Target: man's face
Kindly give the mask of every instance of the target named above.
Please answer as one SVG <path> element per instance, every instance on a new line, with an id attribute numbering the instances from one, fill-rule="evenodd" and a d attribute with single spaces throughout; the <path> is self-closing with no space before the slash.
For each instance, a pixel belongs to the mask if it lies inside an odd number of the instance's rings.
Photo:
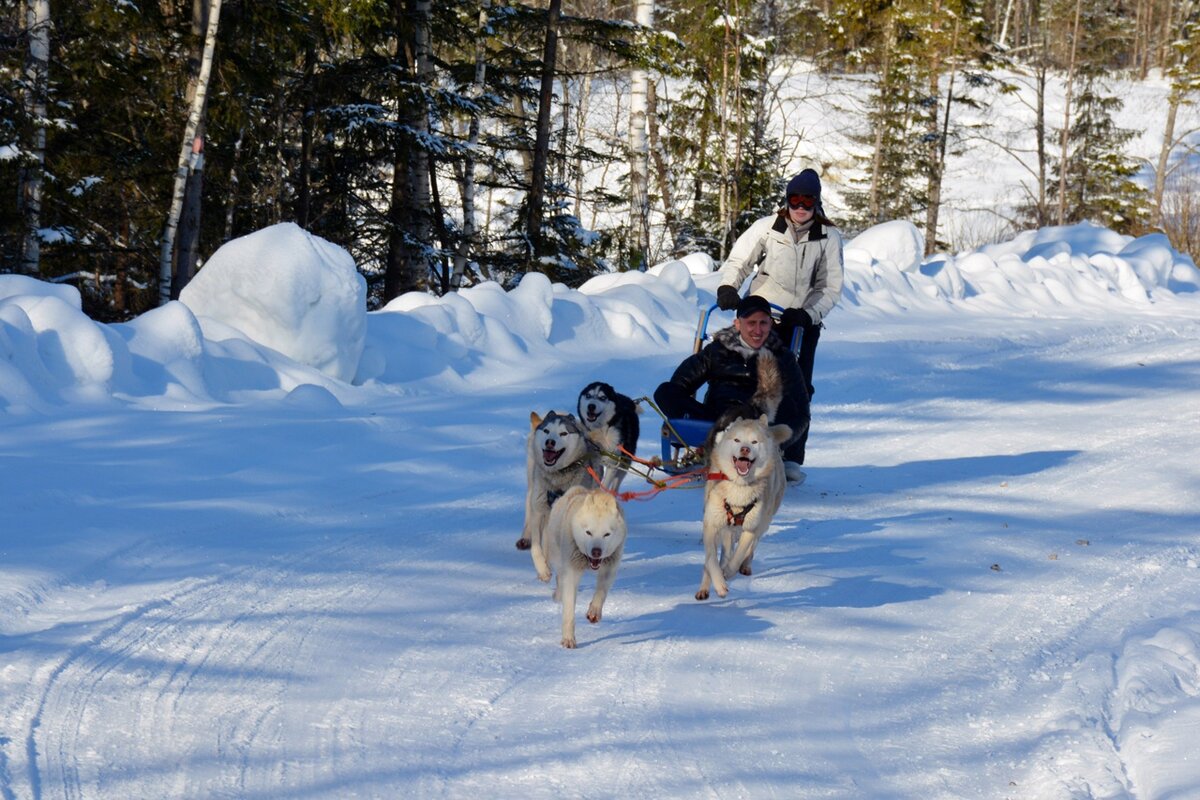
<path id="1" fill-rule="evenodd" d="M 734 323 L 735 328 L 746 342 L 755 349 L 761 348 L 765 342 L 772 328 L 772 317 L 765 312 L 757 311 L 747 316 L 735 318 Z"/>

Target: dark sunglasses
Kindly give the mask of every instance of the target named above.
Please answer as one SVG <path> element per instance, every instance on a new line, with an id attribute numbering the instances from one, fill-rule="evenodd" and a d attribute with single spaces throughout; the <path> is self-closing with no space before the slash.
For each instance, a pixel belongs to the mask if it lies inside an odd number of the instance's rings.
<path id="1" fill-rule="evenodd" d="M 818 202 L 814 196 L 793 194 L 787 197 L 787 203 L 790 208 L 802 208 L 808 210 L 812 210 Z"/>

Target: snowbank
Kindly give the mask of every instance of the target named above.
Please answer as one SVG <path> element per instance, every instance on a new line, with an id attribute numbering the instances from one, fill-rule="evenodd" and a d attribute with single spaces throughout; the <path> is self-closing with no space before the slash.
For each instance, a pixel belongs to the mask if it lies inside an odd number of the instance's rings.
<path id="1" fill-rule="evenodd" d="M 1010 241 L 955 255 L 937 254 L 921 260 L 922 236 L 909 222 L 890 222 L 869 230 L 845 245 L 846 277 L 843 298 L 844 307 L 882 313 L 955 306 L 961 309 L 1018 315 L 1078 313 L 1081 309 L 1103 313 L 1200 291 L 1200 272 L 1190 257 L 1172 250 L 1165 236 L 1154 234 L 1134 239 L 1090 223 L 1023 232 Z"/>
<path id="2" fill-rule="evenodd" d="M 365 284 L 345 251 L 286 223 L 240 239 L 221 248 L 183 293 L 183 301 L 155 309 L 124 325 L 102 325 L 83 316 L 77 290 L 17 276 L 0 276 L 0 408 L 9 412 L 44 411 L 55 405 L 116 400 L 163 408 L 191 408 L 269 398 L 281 399 L 301 386 L 320 387 L 315 396 L 344 401 L 355 391 L 348 383 L 393 387 L 427 381 L 440 386 L 507 385 L 536 381 L 545 371 L 593 358 L 598 351 L 615 359 L 685 351 L 691 344 L 698 309 L 712 304 L 717 275 L 708 256 L 695 255 L 661 264 L 643 273 L 616 273 L 593 278 L 576 291 L 532 272 L 511 292 L 489 282 L 442 297 L 410 292 L 370 315 L 364 311 Z M 946 308 L 1000 315 L 1110 315 L 1197 295 L 1200 273 L 1190 258 L 1173 250 L 1161 234 L 1133 239 L 1090 224 L 1025 232 L 1007 242 L 956 255 L 921 257 L 922 235 L 908 222 L 890 222 L 867 231 L 847 244 L 844 299 L 834 315 L 879 317 Z"/>
<path id="3" fill-rule="evenodd" d="M 309 233 L 293 223 L 281 223 L 229 242 L 219 249 L 180 294 L 180 300 L 200 318 L 216 320 L 302 364 L 310 365 L 338 380 L 349 381 L 355 376 L 364 345 L 366 322 L 366 281 L 357 271 L 352 257 L 342 248 Z"/>

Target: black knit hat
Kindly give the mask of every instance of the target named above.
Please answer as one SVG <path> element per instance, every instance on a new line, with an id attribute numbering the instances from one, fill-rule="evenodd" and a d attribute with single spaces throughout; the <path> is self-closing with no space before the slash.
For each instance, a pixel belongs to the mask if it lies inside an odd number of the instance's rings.
<path id="1" fill-rule="evenodd" d="M 769 302 L 765 299 L 758 295 L 750 294 L 740 300 L 737 306 L 736 313 L 736 317 L 740 318 L 745 317 L 761 311 L 769 315 L 771 314 L 771 308 Z"/>
<path id="2" fill-rule="evenodd" d="M 821 190 L 820 178 L 815 170 L 807 168 L 789 180 L 786 191 L 786 196 L 795 195 L 811 196 L 820 200 Z"/>

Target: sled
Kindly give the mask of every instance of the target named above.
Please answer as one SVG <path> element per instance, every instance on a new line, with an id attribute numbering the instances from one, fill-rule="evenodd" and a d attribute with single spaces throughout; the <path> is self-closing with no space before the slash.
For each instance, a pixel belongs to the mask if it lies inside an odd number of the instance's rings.
<path id="1" fill-rule="evenodd" d="M 712 426 L 712 421 L 686 418 L 670 419 L 664 417 L 661 433 L 661 464 L 659 468 L 668 474 L 677 475 L 702 468 L 704 464 L 703 446 Z M 718 307 L 715 303 L 700 314 L 693 345 L 693 354 L 700 352 L 709 337 L 707 331 L 710 317 Z M 803 329 L 798 327 L 794 331 L 789 347 L 790 352 L 794 354 L 798 352 L 803 336 Z M 785 309 L 771 303 L 773 317 L 777 320 Z"/>

